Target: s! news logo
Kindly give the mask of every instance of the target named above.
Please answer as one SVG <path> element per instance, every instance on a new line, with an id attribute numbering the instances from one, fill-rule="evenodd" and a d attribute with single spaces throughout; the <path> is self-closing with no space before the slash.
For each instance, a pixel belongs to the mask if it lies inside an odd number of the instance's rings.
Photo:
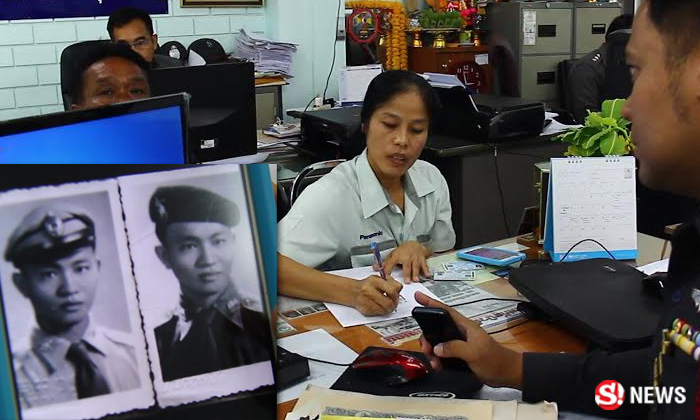
<path id="1" fill-rule="evenodd" d="M 614 410 L 620 407 L 624 401 L 625 391 L 621 384 L 613 380 L 605 380 L 598 385 L 595 391 L 595 403 L 601 408 L 605 410 Z"/>
<path id="2" fill-rule="evenodd" d="M 656 403 L 663 404 L 682 404 L 686 402 L 686 392 L 684 387 L 660 387 L 646 386 L 644 387 L 630 387 L 629 404 L 652 404 Z M 625 390 L 619 382 L 612 380 L 604 380 L 595 388 L 595 402 L 601 409 L 608 410 L 615 410 L 621 406 L 625 399 Z"/>

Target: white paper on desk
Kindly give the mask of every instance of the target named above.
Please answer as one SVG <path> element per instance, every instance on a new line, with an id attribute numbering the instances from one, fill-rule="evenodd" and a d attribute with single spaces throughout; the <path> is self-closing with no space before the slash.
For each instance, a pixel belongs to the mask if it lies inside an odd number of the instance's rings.
<path id="1" fill-rule="evenodd" d="M 669 259 L 666 259 L 658 261 L 636 268 L 643 272 L 648 275 L 658 272 L 667 272 L 669 264 Z"/>
<path id="2" fill-rule="evenodd" d="M 550 124 L 546 127 L 545 127 L 540 135 L 543 136 L 556 134 L 573 128 L 579 128 L 583 126 L 579 124 L 575 125 L 566 125 L 559 122 L 553 119 L 552 119 Z"/>
<path id="3" fill-rule="evenodd" d="M 329 361 L 342 364 L 351 364 L 358 355 L 353 351 L 323 329 L 317 329 L 311 331 L 279 339 L 276 344 L 288 351 L 299 354 L 305 357 Z M 310 379 L 277 393 L 277 404 L 298 398 L 302 391 L 310 384 L 328 388 L 339 378 L 346 368 L 317 362 L 309 361 L 310 373 Z"/>
<path id="4" fill-rule="evenodd" d="M 356 308 L 343 305 L 331 303 L 325 303 L 328 309 L 343 327 L 347 327 L 403 318 L 410 316 L 413 308 L 420 305 L 415 300 L 414 295 L 417 290 L 429 296 L 439 300 L 434 294 L 423 285 L 418 283 L 403 284 L 403 276 L 403 272 L 397 268 L 392 273 L 392 277 L 397 281 L 402 282 L 403 288 L 399 294 L 404 298 L 398 305 L 395 311 L 386 315 L 369 317 L 361 314 Z M 371 266 L 365 267 L 333 271 L 329 273 L 354 279 L 361 280 L 371 275 L 378 275 Z"/>

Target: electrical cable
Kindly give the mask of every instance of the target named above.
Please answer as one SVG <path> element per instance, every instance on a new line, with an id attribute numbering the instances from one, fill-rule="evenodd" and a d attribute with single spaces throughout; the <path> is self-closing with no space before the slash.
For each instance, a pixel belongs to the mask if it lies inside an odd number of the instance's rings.
<path id="1" fill-rule="evenodd" d="M 497 145 L 493 143 L 494 153 L 494 159 L 495 171 L 501 206 L 504 225 L 506 232 L 506 237 L 510 237 L 510 231 L 507 218 L 503 191 L 499 171 L 498 158 Z"/>
<path id="2" fill-rule="evenodd" d="M 608 254 L 613 260 L 617 260 L 614 256 L 606 247 L 596 240 L 592 239 L 588 238 L 590 239 L 584 239 L 574 244 L 564 255 L 560 261 L 560 262 L 564 262 L 564 261 L 571 251 L 576 247 L 582 243 L 589 241 L 595 243 L 605 250 Z"/>

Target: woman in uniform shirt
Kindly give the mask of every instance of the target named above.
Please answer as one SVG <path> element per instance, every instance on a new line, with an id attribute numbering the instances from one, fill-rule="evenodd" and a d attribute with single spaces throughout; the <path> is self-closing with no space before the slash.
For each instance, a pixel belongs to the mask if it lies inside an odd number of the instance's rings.
<path id="1" fill-rule="evenodd" d="M 278 226 L 278 285 L 280 294 L 290 296 L 353 306 L 366 315 L 389 314 L 397 305 L 402 285 L 390 277 L 393 268 L 400 264 L 406 282 L 419 281 L 420 276 L 431 277 L 425 259 L 433 253 L 454 248 L 455 241 L 447 183 L 436 167 L 418 159 L 426 143 L 431 118 L 440 106 L 431 87 L 422 77 L 407 71 L 387 71 L 376 77 L 368 86 L 361 115 L 361 129 L 366 141 L 366 149 L 355 158 L 339 165 L 328 174 L 306 188 Z M 384 259 L 383 269 L 389 282 L 375 275 L 360 281 L 330 274 L 324 271 L 371 265 L 375 262 L 369 245 L 376 242 Z"/>

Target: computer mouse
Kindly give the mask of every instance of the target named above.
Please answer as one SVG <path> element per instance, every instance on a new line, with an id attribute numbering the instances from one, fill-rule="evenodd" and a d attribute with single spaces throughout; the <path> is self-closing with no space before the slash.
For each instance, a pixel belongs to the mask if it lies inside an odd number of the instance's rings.
<path id="1" fill-rule="evenodd" d="M 664 296 L 664 283 L 667 277 L 667 272 L 657 272 L 643 278 L 642 282 L 644 291 L 651 295 L 659 300 L 663 300 Z"/>
<path id="2" fill-rule="evenodd" d="M 375 349 L 366 352 L 358 357 L 352 364 L 351 368 L 360 374 L 367 376 L 371 376 L 383 381 L 388 386 L 397 386 L 405 384 L 423 377 L 431 371 L 430 364 L 426 362 L 410 353 L 405 351 L 392 349 Z"/>

